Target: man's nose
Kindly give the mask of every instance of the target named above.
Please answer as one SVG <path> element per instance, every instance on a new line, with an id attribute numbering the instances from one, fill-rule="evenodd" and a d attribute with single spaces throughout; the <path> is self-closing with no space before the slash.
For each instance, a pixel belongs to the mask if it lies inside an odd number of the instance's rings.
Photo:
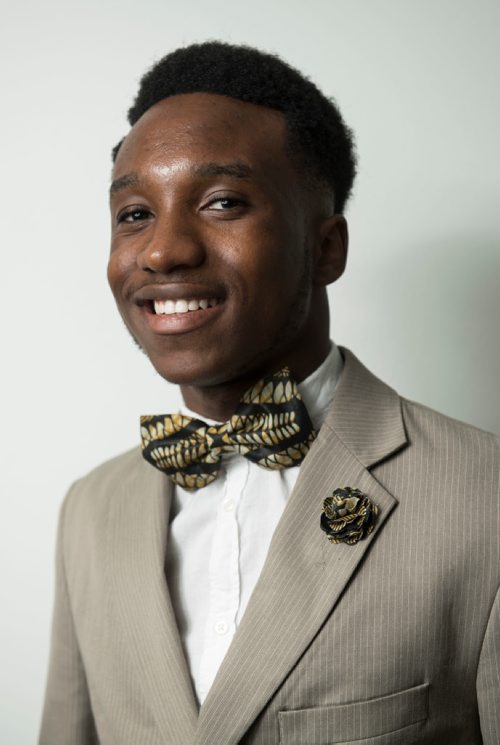
<path id="1" fill-rule="evenodd" d="M 187 268 L 199 266 L 205 259 L 205 249 L 200 236 L 193 226 L 172 216 L 157 219 L 153 233 L 148 236 L 148 240 L 137 257 L 137 262 L 140 268 L 146 271 L 158 273 L 168 273 L 180 268 Z"/>

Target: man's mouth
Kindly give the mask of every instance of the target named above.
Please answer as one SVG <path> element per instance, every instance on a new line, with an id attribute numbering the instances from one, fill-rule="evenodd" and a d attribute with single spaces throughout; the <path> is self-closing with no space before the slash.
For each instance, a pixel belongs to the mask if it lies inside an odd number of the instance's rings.
<path id="1" fill-rule="evenodd" d="M 142 312 L 144 320 L 153 332 L 163 335 L 188 333 L 204 326 L 220 316 L 224 306 L 224 299 L 220 297 L 201 297 L 195 298 L 187 296 L 174 299 L 162 299 L 154 298 L 142 300 L 138 304 Z"/>
<path id="2" fill-rule="evenodd" d="M 164 335 L 188 333 L 210 324 L 223 314 L 227 296 L 223 287 L 202 285 L 200 284 L 175 282 L 177 283 L 148 285 L 137 290 L 132 298 L 148 327 L 156 334 Z"/>
<path id="3" fill-rule="evenodd" d="M 182 314 L 214 307 L 221 301 L 216 298 L 187 299 L 167 300 L 156 300 L 152 301 L 152 308 L 156 315 L 165 315 Z"/>

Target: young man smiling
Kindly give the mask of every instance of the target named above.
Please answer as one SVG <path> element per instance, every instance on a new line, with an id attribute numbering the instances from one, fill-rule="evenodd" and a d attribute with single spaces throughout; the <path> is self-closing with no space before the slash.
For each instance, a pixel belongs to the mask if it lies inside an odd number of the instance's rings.
<path id="1" fill-rule="evenodd" d="M 186 407 L 179 413 L 142 417 L 142 447 L 99 467 L 72 487 L 61 512 L 58 546 L 58 576 L 51 661 L 40 743 L 47 745 L 90 743 L 129 745 L 272 743 L 324 745 L 328 743 L 494 745 L 500 741 L 499 476 L 496 438 L 404 400 L 368 372 L 352 354 L 330 342 L 327 287 L 344 273 L 348 234 L 343 212 L 355 172 L 352 139 L 335 105 L 303 77 L 276 58 L 248 48 L 210 43 L 181 49 L 161 60 L 145 77 L 128 118 L 133 128 L 116 148 L 111 195 L 112 237 L 108 276 L 119 310 L 130 332 L 162 377 L 180 386 Z"/>

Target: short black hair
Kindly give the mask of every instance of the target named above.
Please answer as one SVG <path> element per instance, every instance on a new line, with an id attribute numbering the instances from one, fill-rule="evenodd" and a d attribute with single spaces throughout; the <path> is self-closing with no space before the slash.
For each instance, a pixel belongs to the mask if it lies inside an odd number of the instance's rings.
<path id="1" fill-rule="evenodd" d="M 163 57 L 142 77 L 137 95 L 128 113 L 128 121 L 132 127 L 146 111 L 160 101 L 174 95 L 201 92 L 218 94 L 274 109 L 283 113 L 287 123 L 291 153 L 300 157 L 301 163 L 312 176 L 333 191 L 336 213 L 342 213 L 351 191 L 356 171 L 356 159 L 353 134 L 346 125 L 334 100 L 325 96 L 313 82 L 275 55 L 244 45 L 232 45 L 217 40 L 179 48 Z M 120 142 L 113 151 L 113 160 L 120 148 Z"/>

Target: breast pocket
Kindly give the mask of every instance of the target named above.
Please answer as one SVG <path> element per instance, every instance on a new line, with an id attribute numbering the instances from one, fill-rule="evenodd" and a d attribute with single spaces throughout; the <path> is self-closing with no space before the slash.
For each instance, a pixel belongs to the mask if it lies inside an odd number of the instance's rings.
<path id="1" fill-rule="evenodd" d="M 281 745 L 346 745 L 354 742 L 358 745 L 410 745 L 416 741 L 428 716 L 428 684 L 424 684 L 389 695 L 351 703 L 279 712 L 280 741 Z"/>

